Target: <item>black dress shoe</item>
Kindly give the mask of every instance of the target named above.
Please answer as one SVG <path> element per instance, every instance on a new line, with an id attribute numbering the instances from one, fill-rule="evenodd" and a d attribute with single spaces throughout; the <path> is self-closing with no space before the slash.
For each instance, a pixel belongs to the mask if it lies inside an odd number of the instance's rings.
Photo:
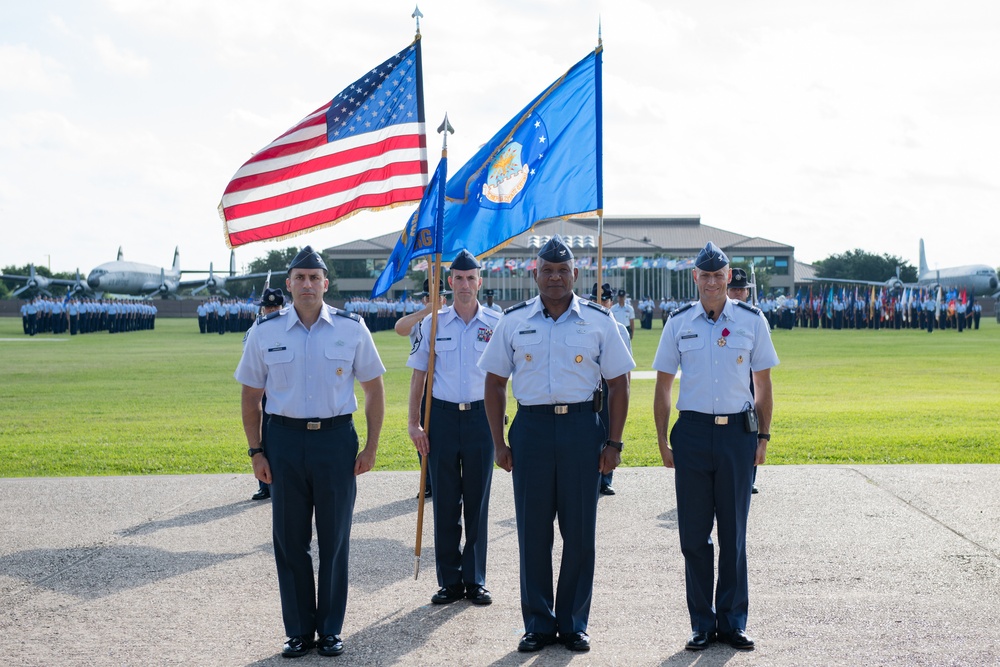
<path id="1" fill-rule="evenodd" d="M 287 658 L 296 658 L 306 655 L 312 649 L 315 644 L 313 637 L 309 636 L 293 636 L 288 638 L 284 644 L 281 656 Z"/>
<path id="2" fill-rule="evenodd" d="M 256 493 L 252 495 L 251 499 L 256 501 L 270 498 L 270 494 L 269 490 L 265 489 L 260 489 Z"/>
<path id="3" fill-rule="evenodd" d="M 557 638 L 555 634 L 550 634 L 529 632 L 524 635 L 519 642 L 518 649 L 519 652 L 536 652 L 547 646 L 555 643 Z"/>
<path id="4" fill-rule="evenodd" d="M 590 639 L 586 632 L 577 632 L 564 636 L 559 637 L 569 651 L 582 652 L 590 651 Z"/>
<path id="5" fill-rule="evenodd" d="M 691 635 L 686 644 L 685 648 L 690 651 L 697 651 L 704 650 L 715 638 L 715 633 L 694 631 Z"/>
<path id="6" fill-rule="evenodd" d="M 603 495 L 612 496 L 616 494 L 614 488 L 610 485 L 601 485 L 600 490 L 600 494 Z"/>
<path id="7" fill-rule="evenodd" d="M 483 606 L 492 604 L 492 597 L 490 592 L 482 586 L 476 585 L 467 586 L 465 597 L 472 602 L 472 604 Z"/>
<path id="8" fill-rule="evenodd" d="M 321 638 L 318 644 L 317 652 L 321 655 L 326 656 L 338 656 L 344 652 L 344 644 L 341 638 L 336 635 L 326 635 Z"/>
<path id="9" fill-rule="evenodd" d="M 760 492 L 759 491 L 758 487 L 754 484 L 752 484 L 751 494 L 757 494 Z"/>
<path id="10" fill-rule="evenodd" d="M 719 633 L 718 637 L 720 641 L 725 643 L 735 649 L 747 651 L 755 649 L 755 641 L 749 637 L 744 630 L 740 629 L 725 633 Z"/>
<path id="11" fill-rule="evenodd" d="M 465 598 L 465 589 L 463 585 L 456 586 L 447 586 L 442 588 L 432 596 L 431 601 L 434 604 L 449 604 Z"/>

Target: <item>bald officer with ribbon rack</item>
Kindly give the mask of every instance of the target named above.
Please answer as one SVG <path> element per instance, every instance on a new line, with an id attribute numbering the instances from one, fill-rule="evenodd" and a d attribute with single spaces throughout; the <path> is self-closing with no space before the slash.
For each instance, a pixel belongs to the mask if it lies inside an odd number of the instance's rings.
<path id="1" fill-rule="evenodd" d="M 711 242 L 697 255 L 693 277 L 699 292 L 699 300 L 673 312 L 665 325 L 652 366 L 658 371 L 653 408 L 661 457 L 666 468 L 674 468 L 680 544 L 685 561 L 687 601 L 693 631 L 685 648 L 700 651 L 717 638 L 739 650 L 753 650 L 754 642 L 746 633 L 748 598 L 746 536 L 753 466 L 765 462 L 773 404 L 770 371 L 778 362 L 767 321 L 758 308 L 727 298 L 727 286 L 732 276 L 727 255 Z M 674 378 L 682 370 L 677 408 L 680 416 L 667 437 Z M 718 582 L 713 601 L 715 559 L 712 538 L 713 522 L 718 524 L 720 548 Z M 752 376 L 754 393 L 749 390 Z"/>
<path id="2" fill-rule="evenodd" d="M 559 640 L 571 651 L 589 651 L 591 641 L 587 633 L 595 567 L 597 510 L 600 474 L 614 469 L 620 462 L 623 430 L 628 408 L 627 374 L 635 365 L 608 310 L 573 294 L 577 273 L 572 252 L 556 235 L 539 252 L 534 276 L 540 295 L 506 310 L 478 364 L 487 373 L 484 398 L 498 466 L 512 473 L 520 559 L 520 591 L 525 633 L 517 650 L 531 653 Z M 557 589 L 553 596 L 552 577 L 553 522 L 556 516 L 564 543 Z M 504 424 L 508 378 L 513 378 L 512 389 L 519 408 L 510 428 L 508 447 Z M 599 417 L 601 376 L 606 377 L 609 386 L 610 422 L 607 433 Z"/>
<path id="3" fill-rule="evenodd" d="M 281 655 L 300 658 L 316 645 L 321 655 L 339 655 L 345 648 L 340 636 L 345 614 L 348 586 L 349 542 L 356 491 L 356 476 L 373 469 L 385 410 L 382 377 L 385 371 L 369 332 L 359 316 L 327 306 L 322 299 L 329 285 L 327 268 L 320 255 L 307 245 L 290 263 L 285 284 L 294 305 L 262 319 L 249 332 L 235 376 L 242 385 L 242 419 L 256 478 L 271 485 L 274 548 L 286 641 Z M 353 385 L 358 379 L 364 392 L 368 441 L 361 453 L 351 414 L 358 408 Z M 319 550 L 318 586 L 314 578 L 310 548 L 314 512 Z M 267 452 L 261 448 L 262 424 L 261 397 L 267 391 Z"/>

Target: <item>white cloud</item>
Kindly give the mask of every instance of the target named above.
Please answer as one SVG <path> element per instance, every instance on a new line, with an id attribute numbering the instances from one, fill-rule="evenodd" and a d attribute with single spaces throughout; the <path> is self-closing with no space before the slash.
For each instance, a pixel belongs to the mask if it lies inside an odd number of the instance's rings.
<path id="1" fill-rule="evenodd" d="M 127 49 L 117 46 L 109 36 L 99 34 L 92 42 L 102 63 L 111 70 L 117 73 L 133 76 L 146 76 L 150 70 L 150 62 L 145 58 L 137 55 Z"/>
<path id="2" fill-rule="evenodd" d="M 63 95 L 71 82 L 62 64 L 54 58 L 47 56 L 35 49 L 22 45 L 0 44 L 0 92 L 19 93 L 30 93 L 48 95 Z"/>

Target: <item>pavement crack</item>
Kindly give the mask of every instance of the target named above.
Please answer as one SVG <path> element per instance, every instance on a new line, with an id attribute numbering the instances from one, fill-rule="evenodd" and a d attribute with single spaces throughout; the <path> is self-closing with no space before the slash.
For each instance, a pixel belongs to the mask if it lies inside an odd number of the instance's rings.
<path id="1" fill-rule="evenodd" d="M 875 487 L 906 505 L 918 513 L 927 518 L 998 561 L 1000 561 L 1000 553 L 996 552 L 985 545 L 978 542 L 917 505 L 906 498 L 885 487 L 872 477 L 857 468 L 848 468 L 863 478 Z"/>

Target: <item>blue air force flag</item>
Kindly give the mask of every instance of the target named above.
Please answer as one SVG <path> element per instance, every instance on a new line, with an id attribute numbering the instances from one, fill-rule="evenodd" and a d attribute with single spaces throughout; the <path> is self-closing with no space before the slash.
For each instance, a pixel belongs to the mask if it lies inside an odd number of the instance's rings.
<path id="1" fill-rule="evenodd" d="M 602 122 L 601 117 L 601 47 L 567 71 L 513 118 L 449 179 L 446 187 L 442 247 L 442 258 L 449 261 L 463 247 L 479 257 L 501 247 L 510 239 L 526 231 L 542 220 L 599 211 L 603 206 L 601 163 Z"/>

